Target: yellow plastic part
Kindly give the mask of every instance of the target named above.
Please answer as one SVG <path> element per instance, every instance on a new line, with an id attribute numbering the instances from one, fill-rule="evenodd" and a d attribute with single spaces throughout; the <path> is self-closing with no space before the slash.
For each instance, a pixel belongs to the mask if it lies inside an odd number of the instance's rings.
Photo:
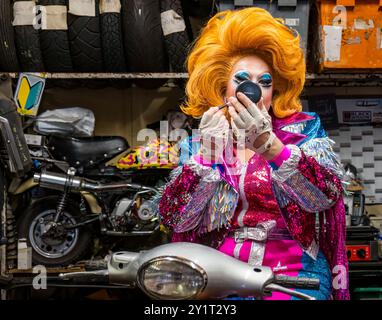
<path id="1" fill-rule="evenodd" d="M 116 167 L 120 169 L 147 169 L 151 168 L 168 169 L 172 169 L 177 167 L 179 160 L 178 153 L 174 145 L 166 141 L 160 141 L 160 138 L 155 140 L 151 141 L 144 145 L 132 148 L 130 152 L 122 158 L 116 163 Z"/>

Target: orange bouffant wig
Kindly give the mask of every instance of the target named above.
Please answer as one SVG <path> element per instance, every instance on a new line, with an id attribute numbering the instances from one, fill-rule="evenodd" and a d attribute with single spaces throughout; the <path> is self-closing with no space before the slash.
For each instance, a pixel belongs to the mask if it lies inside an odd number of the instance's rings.
<path id="1" fill-rule="evenodd" d="M 200 117 L 208 108 L 222 104 L 231 71 L 235 63 L 242 58 L 249 55 L 256 55 L 263 59 L 272 70 L 274 88 L 272 106 L 273 113 L 277 118 L 282 118 L 302 109 L 299 97 L 305 83 L 305 62 L 303 52 L 299 44 L 301 38 L 279 20 L 274 18 L 264 9 L 252 7 L 241 10 L 221 12 L 212 17 L 204 28 L 196 41 L 187 61 L 189 77 L 186 87 L 187 101 L 180 108 L 187 114 L 194 117 Z"/>

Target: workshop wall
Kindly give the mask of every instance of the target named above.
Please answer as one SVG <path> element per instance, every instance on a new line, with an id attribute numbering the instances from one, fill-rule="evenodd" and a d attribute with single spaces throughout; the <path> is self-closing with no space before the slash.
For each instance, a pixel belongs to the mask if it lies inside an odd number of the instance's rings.
<path id="1" fill-rule="evenodd" d="M 50 88 L 45 90 L 44 95 L 40 109 L 40 113 L 49 109 L 77 106 L 88 108 L 94 112 L 96 120 L 95 135 L 119 135 L 125 137 L 132 146 L 140 144 L 136 139 L 138 132 L 149 124 L 161 120 L 166 111 L 172 109 L 177 109 L 179 105 L 179 99 L 183 97 L 184 92 L 179 88 L 162 87 L 154 90 L 150 90 L 134 87 L 123 89 L 116 89 L 111 87 L 97 90 L 85 88 L 73 89 Z"/>

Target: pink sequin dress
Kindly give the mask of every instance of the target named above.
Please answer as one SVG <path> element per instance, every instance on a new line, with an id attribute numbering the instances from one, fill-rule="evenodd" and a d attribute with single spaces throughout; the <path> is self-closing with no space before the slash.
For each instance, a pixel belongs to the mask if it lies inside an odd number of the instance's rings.
<path id="1" fill-rule="evenodd" d="M 297 242 L 293 240 L 285 226 L 277 201 L 272 190 L 272 186 L 270 180 L 270 168 L 267 162 L 261 157 L 255 154 L 243 168 L 239 183 L 239 187 L 240 197 L 233 218 L 233 230 L 225 239 L 219 250 L 227 254 L 250 264 L 268 266 L 272 268 L 275 274 L 281 274 L 290 276 L 307 275 L 308 272 L 311 277 L 319 278 L 322 284 L 322 288 L 320 292 L 308 292 L 320 299 L 329 299 L 330 295 L 330 273 L 329 268 L 323 255 L 319 255 L 320 259 L 315 261 L 304 254 Z M 241 230 L 246 227 L 255 227 L 260 223 L 266 223 L 271 221 L 275 221 L 276 225 L 273 239 L 266 240 L 263 251 L 257 247 L 257 241 L 249 239 L 238 241 L 235 237 L 235 230 Z M 271 297 L 267 297 L 264 299 L 275 300 L 288 300 L 292 297 L 282 293 L 273 293 Z M 310 260 L 309 264 L 304 263 L 304 260 Z"/>

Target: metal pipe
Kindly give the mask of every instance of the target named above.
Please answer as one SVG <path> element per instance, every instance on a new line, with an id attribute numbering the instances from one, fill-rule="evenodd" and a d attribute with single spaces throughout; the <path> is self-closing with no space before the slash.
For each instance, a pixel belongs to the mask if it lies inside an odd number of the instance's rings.
<path id="1" fill-rule="evenodd" d="M 279 292 L 283 293 L 299 298 L 303 300 L 315 300 L 317 299 L 313 297 L 298 291 L 293 290 L 280 286 L 276 284 L 268 284 L 265 288 L 265 290 L 268 290 L 272 292 Z"/>
<path id="2" fill-rule="evenodd" d="M 58 277 L 62 280 L 77 280 L 85 282 L 90 282 L 101 281 L 108 282 L 109 280 L 109 273 L 107 269 L 106 270 L 86 271 L 75 272 L 65 273 L 60 273 Z"/>
<path id="3" fill-rule="evenodd" d="M 104 232 L 105 235 L 116 236 L 124 236 L 128 237 L 137 236 L 146 236 L 150 235 L 154 233 L 154 231 L 132 231 L 128 232 L 124 231 L 108 231 Z"/>
<path id="4" fill-rule="evenodd" d="M 69 227 L 65 227 L 66 230 L 75 229 L 82 226 L 92 223 L 100 219 L 100 215 L 98 214 L 96 214 L 96 217 L 94 217 L 83 222 L 78 223 L 73 225 L 67 226 Z"/>
<path id="5" fill-rule="evenodd" d="M 159 192 L 154 188 L 132 183 L 114 183 L 100 184 L 99 182 L 77 176 L 73 176 L 57 173 L 41 172 L 43 173 L 34 173 L 33 181 L 37 183 L 43 187 L 63 191 L 64 191 L 67 186 L 71 190 L 77 191 L 98 192 L 104 192 L 108 191 L 129 189 L 142 190 L 150 191 L 156 194 Z"/>

